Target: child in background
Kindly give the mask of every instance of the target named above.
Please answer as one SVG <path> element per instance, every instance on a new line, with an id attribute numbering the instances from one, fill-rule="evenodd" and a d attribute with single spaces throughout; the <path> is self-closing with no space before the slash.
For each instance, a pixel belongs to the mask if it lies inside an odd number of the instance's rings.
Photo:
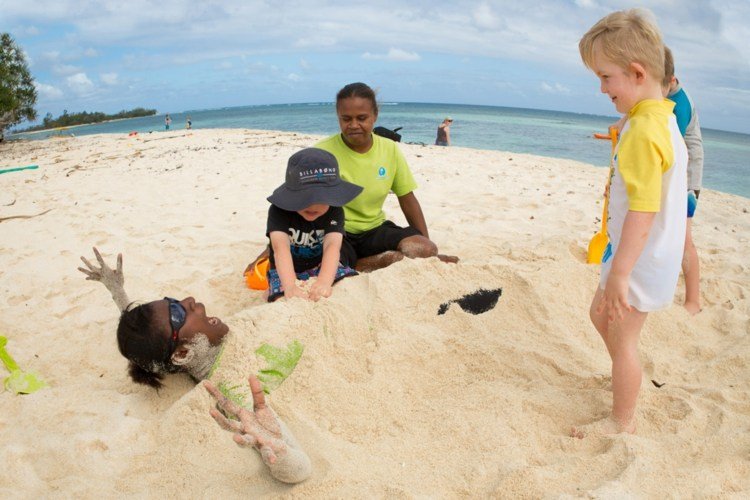
<path id="1" fill-rule="evenodd" d="M 608 94 L 619 113 L 628 113 L 614 155 L 608 198 L 609 243 L 602 260 L 600 283 L 590 306 L 591 320 L 604 341 L 612 362 L 613 407 L 611 417 L 587 426 L 572 429 L 571 435 L 581 438 L 590 431 L 609 434 L 622 432 L 635 433 L 635 411 L 642 375 L 638 352 L 638 340 L 648 312 L 668 307 L 672 302 L 679 274 L 685 238 L 685 208 L 687 204 L 687 151 L 673 112 L 674 103 L 663 98 L 662 85 L 664 78 L 664 46 L 658 29 L 638 9 L 612 13 L 595 24 L 578 43 L 583 63 L 600 78 L 601 92 Z"/>
<path id="2" fill-rule="evenodd" d="M 345 262 L 341 263 L 340 251 L 345 230 L 343 206 L 361 193 L 362 188 L 351 183 L 341 180 L 337 161 L 333 155 L 320 149 L 308 148 L 297 152 L 289 158 L 285 183 L 275 190 L 268 200 L 272 204 L 269 209 L 266 234 L 270 240 L 270 266 L 267 275 L 269 285 L 267 301 L 271 302 L 282 296 L 287 298 L 300 297 L 316 301 L 322 297 L 330 297 L 333 283 L 345 277 L 358 274 Z M 312 277 L 317 277 L 307 293 L 297 286 L 296 279 L 306 280 Z"/>
<path id="3" fill-rule="evenodd" d="M 674 62 L 671 50 L 665 46 L 665 78 L 663 83 L 666 97 L 675 103 L 674 111 L 680 131 L 684 138 L 688 152 L 687 181 L 688 194 L 686 235 L 682 268 L 685 281 L 686 294 L 684 306 L 689 313 L 694 315 L 700 311 L 700 274 L 698 254 L 692 238 L 692 219 L 695 212 L 702 183 L 702 175 L 704 154 L 700 127 L 697 114 L 691 98 L 681 86 L 675 75 Z"/>

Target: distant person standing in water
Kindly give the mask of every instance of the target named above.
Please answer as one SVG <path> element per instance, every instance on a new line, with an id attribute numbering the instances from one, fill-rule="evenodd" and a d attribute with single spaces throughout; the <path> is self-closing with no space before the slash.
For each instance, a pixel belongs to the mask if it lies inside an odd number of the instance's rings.
<path id="1" fill-rule="evenodd" d="M 166 114 L 165 119 L 165 130 L 169 130 L 172 122 L 172 120 L 169 114 Z"/>
<path id="2" fill-rule="evenodd" d="M 446 117 L 441 124 L 437 127 L 437 135 L 435 145 L 442 146 L 450 146 L 450 126 L 454 120 L 450 117 Z"/>
<path id="3" fill-rule="evenodd" d="M 190 116 L 187 117 L 186 129 L 190 130 L 191 128 L 192 130 L 192 121 Z"/>

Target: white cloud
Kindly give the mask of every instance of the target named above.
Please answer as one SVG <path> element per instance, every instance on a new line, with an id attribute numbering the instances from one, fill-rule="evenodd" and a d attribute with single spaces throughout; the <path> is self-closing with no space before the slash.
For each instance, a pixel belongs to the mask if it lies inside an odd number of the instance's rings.
<path id="1" fill-rule="evenodd" d="M 100 74 L 100 80 L 107 85 L 116 85 L 118 82 L 118 74 L 114 72 L 110 72 L 112 73 L 106 73 Z"/>
<path id="2" fill-rule="evenodd" d="M 305 70 L 309 70 L 313 67 L 311 65 L 306 59 L 302 58 L 299 63 L 300 67 Z"/>
<path id="3" fill-rule="evenodd" d="M 245 67 L 244 73 L 251 75 L 259 75 L 266 74 L 270 73 L 273 69 L 266 64 L 262 62 L 249 62 Z"/>
<path id="4" fill-rule="evenodd" d="M 338 41 L 337 37 L 331 36 L 327 36 L 317 34 L 309 37 L 305 37 L 297 39 L 294 45 L 299 48 L 312 47 L 316 48 L 325 47 L 330 47 L 335 45 Z"/>
<path id="5" fill-rule="evenodd" d="M 66 83 L 71 90 L 78 94 L 84 94 L 89 92 L 95 88 L 93 82 L 89 79 L 85 73 L 77 73 L 66 78 Z"/>
<path id="6" fill-rule="evenodd" d="M 95 57 L 99 55 L 98 51 L 96 49 L 92 48 L 88 48 L 83 52 L 84 56 L 89 57 Z"/>
<path id="7" fill-rule="evenodd" d="M 64 94 L 61 90 L 54 86 L 38 82 L 34 82 L 39 97 L 45 100 L 53 100 L 61 98 Z"/>
<path id="8" fill-rule="evenodd" d="M 81 72 L 82 68 L 71 65 L 61 64 L 55 64 L 52 68 L 52 72 L 57 75 L 63 76 L 76 74 Z"/>
<path id="9" fill-rule="evenodd" d="M 295 82 L 301 81 L 302 79 L 302 77 L 294 73 L 290 73 L 287 77 L 288 80 Z"/>
<path id="10" fill-rule="evenodd" d="M 415 52 L 408 52 L 401 49 L 394 48 L 390 48 L 387 54 L 373 54 L 369 52 L 365 52 L 362 56 L 363 59 L 397 61 L 417 61 L 422 58 Z"/>
<path id="11" fill-rule="evenodd" d="M 549 84 L 546 82 L 541 82 L 540 89 L 544 92 L 554 94 L 559 94 L 568 95 L 572 92 L 569 88 L 559 83 Z"/>
<path id="12" fill-rule="evenodd" d="M 32 25 L 27 26 L 19 26 L 10 31 L 15 36 L 21 35 L 28 36 L 35 36 L 40 33 L 39 29 Z"/>
<path id="13" fill-rule="evenodd" d="M 473 11 L 472 16 L 475 24 L 479 27 L 485 29 L 494 29 L 499 27 L 500 23 L 497 17 L 492 10 L 492 8 L 486 3 L 482 3 Z"/>
<path id="14" fill-rule="evenodd" d="M 41 55 L 43 59 L 48 61 L 55 62 L 59 59 L 60 55 L 60 51 L 46 51 L 41 54 Z"/>

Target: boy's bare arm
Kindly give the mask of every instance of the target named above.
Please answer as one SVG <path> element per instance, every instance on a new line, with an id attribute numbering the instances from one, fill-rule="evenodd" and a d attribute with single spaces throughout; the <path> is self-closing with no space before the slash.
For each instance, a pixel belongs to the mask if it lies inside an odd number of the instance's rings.
<path id="1" fill-rule="evenodd" d="M 307 299 L 307 294 L 296 286 L 296 275 L 290 249 L 289 234 L 279 231 L 274 231 L 269 234 L 274 253 L 274 259 L 277 272 L 286 298 L 290 298 L 296 295 Z"/>
<path id="2" fill-rule="evenodd" d="M 324 236 L 323 245 L 323 255 L 320 270 L 318 277 L 310 288 L 310 298 L 316 301 L 322 297 L 329 297 L 332 292 L 332 286 L 335 279 L 340 259 L 340 251 L 343 238 L 343 233 L 329 233 Z"/>
<path id="3" fill-rule="evenodd" d="M 650 230 L 657 212 L 641 212 L 629 210 L 625 218 L 620 242 L 615 253 L 602 300 L 597 310 L 601 312 L 606 308 L 610 321 L 623 318 L 625 311 L 631 311 L 628 299 L 628 291 L 630 275 L 647 242 Z"/>

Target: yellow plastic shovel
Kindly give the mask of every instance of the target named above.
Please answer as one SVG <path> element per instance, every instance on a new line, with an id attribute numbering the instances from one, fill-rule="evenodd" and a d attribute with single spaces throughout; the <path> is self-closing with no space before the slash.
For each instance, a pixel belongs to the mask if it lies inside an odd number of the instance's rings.
<path id="1" fill-rule="evenodd" d="M 608 244 L 607 227 L 608 208 L 609 192 L 609 180 L 611 177 L 611 171 L 614 165 L 614 154 L 617 143 L 618 135 L 618 131 L 616 127 L 609 127 L 609 137 L 612 143 L 612 149 L 610 165 L 610 169 L 607 186 L 607 192 L 603 206 L 602 221 L 602 226 L 600 231 L 595 234 L 591 239 L 588 246 L 587 263 L 592 264 L 600 264 L 605 250 Z"/>

